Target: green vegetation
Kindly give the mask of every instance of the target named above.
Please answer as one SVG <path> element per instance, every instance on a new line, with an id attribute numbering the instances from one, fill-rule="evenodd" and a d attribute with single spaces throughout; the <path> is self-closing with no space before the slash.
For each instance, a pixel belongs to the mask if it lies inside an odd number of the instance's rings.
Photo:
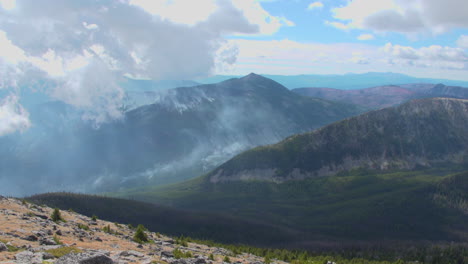
<path id="1" fill-rule="evenodd" d="M 59 258 L 65 255 L 72 253 L 81 253 L 82 251 L 77 248 L 73 247 L 61 247 L 59 248 L 46 250 L 45 252 L 52 254 L 55 258 Z"/>
<path id="2" fill-rule="evenodd" d="M 190 242 L 190 239 L 188 237 L 184 237 L 182 234 L 180 237 L 175 238 L 175 243 L 180 245 L 186 247 L 188 246 L 188 242 Z"/>
<path id="3" fill-rule="evenodd" d="M 90 230 L 89 226 L 88 226 L 84 224 L 79 223 L 78 225 L 78 229 L 79 228 L 83 230 L 88 231 Z"/>
<path id="4" fill-rule="evenodd" d="M 98 217 L 96 215 L 92 215 L 91 220 L 93 221 L 97 221 Z"/>
<path id="5" fill-rule="evenodd" d="M 223 260 L 223 262 L 230 263 L 231 263 L 231 261 L 229 257 L 227 256 L 225 256 Z"/>
<path id="6" fill-rule="evenodd" d="M 60 240 L 57 235 L 54 235 L 53 238 L 54 242 L 58 245 L 62 245 L 63 244 Z"/>
<path id="7" fill-rule="evenodd" d="M 217 243 L 210 241 L 189 239 L 194 241 L 193 242 L 207 245 L 213 247 L 220 247 L 235 251 L 256 255 L 264 258 L 264 263 L 271 263 L 275 259 L 293 263 L 294 264 L 325 264 L 330 261 L 341 264 L 413 264 L 417 263 L 432 264 L 442 264 L 449 263 L 457 264 L 468 263 L 468 244 L 453 245 L 453 243 L 442 245 L 429 245 L 416 247 L 416 246 L 395 245 L 386 248 L 376 247 L 370 247 L 360 248 L 356 246 L 346 249 L 338 249 L 326 252 L 320 250 L 308 251 L 260 248 L 244 245 L 229 245 Z M 223 261 L 230 260 L 226 255 Z"/>
<path id="8" fill-rule="evenodd" d="M 142 244 L 143 243 L 148 243 L 149 241 L 149 240 L 145 232 L 147 230 L 144 226 L 140 224 L 137 228 L 134 235 L 133 240 L 138 243 Z"/>
<path id="9" fill-rule="evenodd" d="M 215 259 L 214 260 L 214 256 L 211 252 L 210 254 L 209 256 L 209 260 L 214 261 Z"/>
<path id="10" fill-rule="evenodd" d="M 466 200 L 466 184 L 468 172 L 465 168 L 453 168 L 412 171 L 396 171 L 378 174 L 368 170 L 357 170 L 330 177 L 313 178 L 301 181 L 289 181 L 281 184 L 260 182 L 230 182 L 226 184 L 212 184 L 205 178 L 200 178 L 163 189 L 146 189 L 147 192 L 133 193 L 133 197 L 170 204 L 177 207 L 200 211 L 193 214 L 139 202 L 104 197 L 69 194 L 50 194 L 35 197 L 41 202 L 61 201 L 62 205 L 53 202 L 54 206 L 72 207 L 89 215 L 99 211 L 107 220 L 130 223 L 143 222 L 152 230 L 175 236 L 175 241 L 180 244 L 191 242 L 226 247 L 236 254 L 243 252 L 255 254 L 264 258 L 293 261 L 298 264 L 322 263 L 330 260 L 341 264 L 362 263 L 382 264 L 417 261 L 421 263 L 465 263 L 468 254 L 465 235 L 468 231 L 467 218 L 461 201 Z M 204 240 L 210 239 L 227 244 L 240 243 L 250 245 L 222 245 Z M 310 251 L 299 251 L 267 248 L 284 248 L 292 246 L 296 249 L 304 249 Z M 225 218 L 225 214 L 239 216 Z M 443 241 L 455 241 L 448 245 Z M 195 237 L 203 240 L 192 239 L 187 236 Z M 456 169 L 462 172 L 452 174 Z M 222 218 L 217 212 L 223 212 Z M 256 219 L 252 223 L 247 219 Z"/>
<path id="11" fill-rule="evenodd" d="M 177 249 L 174 249 L 172 253 L 173 253 L 174 257 L 174 258 L 178 259 L 183 258 L 192 258 L 193 256 L 191 252 L 184 252 L 179 249 L 180 248 L 175 248 Z"/>
<path id="12" fill-rule="evenodd" d="M 114 232 L 111 228 L 110 225 L 106 225 L 108 226 L 104 226 L 102 229 L 103 232 L 110 234 L 114 234 Z"/>
<path id="13" fill-rule="evenodd" d="M 53 211 L 53 212 L 50 217 L 51 217 L 52 221 L 56 222 L 63 221 L 63 222 L 65 221 L 61 215 L 60 210 L 57 208 L 56 207 Z"/>
<path id="14" fill-rule="evenodd" d="M 9 252 L 15 252 L 23 250 L 22 248 L 13 246 L 7 243 L 8 242 L 4 240 L 0 240 L 0 242 L 4 243 L 6 246 Z"/>

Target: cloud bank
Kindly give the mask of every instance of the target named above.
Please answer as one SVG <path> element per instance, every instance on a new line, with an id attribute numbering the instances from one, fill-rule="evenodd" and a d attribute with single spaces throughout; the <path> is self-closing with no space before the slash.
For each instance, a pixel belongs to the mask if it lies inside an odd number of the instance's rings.
<path id="1" fill-rule="evenodd" d="M 0 73 L 3 77 L 0 83 L 0 88 L 9 89 L 19 96 L 18 85 L 29 86 L 36 80 L 44 80 L 48 85 L 45 92 L 54 99 L 60 100 L 76 107 L 85 113 L 84 118 L 92 121 L 98 125 L 106 120 L 119 118 L 124 93 L 119 84 L 123 76 L 160 80 L 165 79 L 192 79 L 209 75 L 218 68 L 228 68 L 236 62 L 238 49 L 227 42 L 224 36 L 238 34 L 267 34 L 276 32 L 280 26 L 293 23 L 283 18 L 272 16 L 262 8 L 259 2 L 242 0 L 230 1 L 216 1 L 208 0 L 196 1 L 198 8 L 192 8 L 195 1 L 95 0 L 58 0 L 7 0 L 0 5 Z"/>
<path id="2" fill-rule="evenodd" d="M 340 29 L 359 29 L 370 30 L 378 32 L 394 32 L 406 34 L 414 34 L 427 32 L 433 34 L 438 34 L 446 32 L 453 29 L 468 27 L 468 16 L 466 16 L 466 10 L 468 10 L 468 2 L 464 0 L 403 0 L 355 0 L 353 1 L 348 1 L 345 5 L 332 9 L 333 16 L 337 21 L 328 21 L 327 24 L 334 26 Z"/>

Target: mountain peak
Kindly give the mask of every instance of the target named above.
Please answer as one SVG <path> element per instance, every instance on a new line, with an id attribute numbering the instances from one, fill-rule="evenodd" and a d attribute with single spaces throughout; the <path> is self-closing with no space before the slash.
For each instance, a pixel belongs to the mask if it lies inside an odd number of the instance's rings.
<path id="1" fill-rule="evenodd" d="M 245 76 L 240 78 L 242 80 L 252 81 L 253 80 L 260 80 L 269 79 L 267 78 L 262 76 L 254 73 L 251 73 Z"/>

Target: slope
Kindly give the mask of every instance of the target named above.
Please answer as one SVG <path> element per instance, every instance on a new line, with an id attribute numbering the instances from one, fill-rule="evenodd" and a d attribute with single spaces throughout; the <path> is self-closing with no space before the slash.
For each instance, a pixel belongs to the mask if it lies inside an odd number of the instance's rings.
<path id="1" fill-rule="evenodd" d="M 376 109 L 388 107 L 400 104 L 412 99 L 434 97 L 444 97 L 464 99 L 468 99 L 468 88 L 452 86 L 448 86 L 441 84 L 406 84 L 404 85 L 399 85 L 381 86 L 356 90 L 343 90 L 328 88 L 301 88 L 293 89 L 292 91 L 305 96 L 313 97 L 342 102 L 348 102 L 365 107 L 369 109 Z"/>
<path id="2" fill-rule="evenodd" d="M 415 100 L 400 106 L 367 113 L 332 124 L 312 132 L 290 137 L 275 145 L 258 147 L 240 154 L 204 176 L 187 182 L 164 187 L 148 187 L 129 190 L 113 195 L 132 198 L 198 211 L 223 212 L 249 219 L 254 219 L 297 230 L 303 234 L 296 242 L 306 244 L 316 241 L 336 241 L 352 243 L 367 241 L 374 243 L 394 243 L 398 241 L 467 241 L 468 237 L 465 190 L 468 167 L 467 157 L 468 141 L 468 100 L 437 98 Z"/>

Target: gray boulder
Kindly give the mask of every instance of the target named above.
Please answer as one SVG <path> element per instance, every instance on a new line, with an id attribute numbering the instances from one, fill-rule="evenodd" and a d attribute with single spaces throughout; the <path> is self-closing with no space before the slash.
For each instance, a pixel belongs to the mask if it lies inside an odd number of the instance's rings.
<path id="1" fill-rule="evenodd" d="M 114 264 L 115 262 L 109 257 L 102 253 L 72 253 L 64 256 L 58 259 L 55 263 L 56 264 Z"/>

